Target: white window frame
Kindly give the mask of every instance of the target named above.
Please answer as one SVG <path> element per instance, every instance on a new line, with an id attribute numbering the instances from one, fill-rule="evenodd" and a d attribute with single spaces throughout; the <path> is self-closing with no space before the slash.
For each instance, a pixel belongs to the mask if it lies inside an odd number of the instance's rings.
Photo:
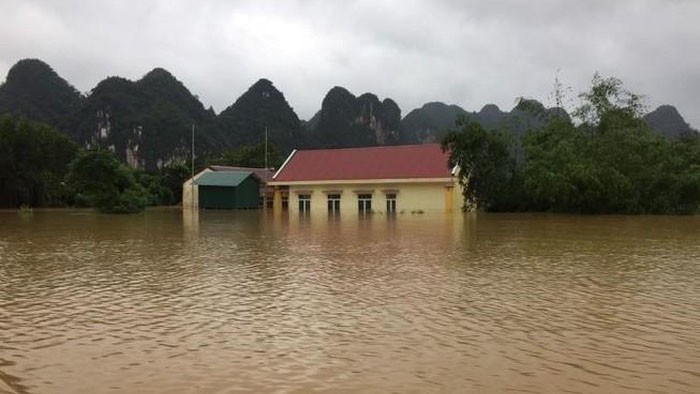
<path id="1" fill-rule="evenodd" d="M 341 195 L 338 193 L 331 193 L 333 194 L 328 194 L 327 197 L 328 213 L 332 215 L 336 215 L 340 214 Z"/>
<path id="2" fill-rule="evenodd" d="M 298 202 L 299 213 L 302 214 L 306 215 L 310 213 L 311 207 L 311 195 L 309 194 L 300 194 L 297 196 Z"/>
<path id="3" fill-rule="evenodd" d="M 358 213 L 361 215 L 366 215 L 372 213 L 372 193 L 358 193 L 357 197 L 358 205 Z"/>
<path id="4" fill-rule="evenodd" d="M 396 214 L 397 210 L 397 194 L 395 193 L 387 193 L 386 196 L 386 213 L 389 214 Z"/>

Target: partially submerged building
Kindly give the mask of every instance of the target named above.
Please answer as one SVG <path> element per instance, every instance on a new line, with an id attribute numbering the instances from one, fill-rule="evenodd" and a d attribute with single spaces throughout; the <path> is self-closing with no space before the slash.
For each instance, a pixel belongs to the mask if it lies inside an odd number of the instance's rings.
<path id="1" fill-rule="evenodd" d="M 312 214 L 351 215 L 375 213 L 393 214 L 398 213 L 453 212 L 461 209 L 462 193 L 458 178 L 458 169 L 448 166 L 449 153 L 443 152 L 439 144 L 309 150 L 293 151 L 268 184 L 274 191 L 273 204 L 276 211 L 288 210 L 290 214 Z"/>
<path id="2" fill-rule="evenodd" d="M 184 209 L 255 209 L 263 205 L 266 196 L 271 202 L 271 189 L 268 193 L 267 181 L 273 176 L 272 170 L 261 168 L 233 167 L 225 166 L 211 166 L 198 173 L 191 179 L 187 180 L 183 185 L 183 197 L 182 201 Z"/>

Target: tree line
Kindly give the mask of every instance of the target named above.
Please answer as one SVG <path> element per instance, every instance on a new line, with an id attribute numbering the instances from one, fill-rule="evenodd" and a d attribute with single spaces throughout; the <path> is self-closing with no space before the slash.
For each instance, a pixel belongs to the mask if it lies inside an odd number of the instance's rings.
<path id="1" fill-rule="evenodd" d="M 119 160 L 113 152 L 107 149 L 82 149 L 71 139 L 45 124 L 4 114 L 0 119 L 0 208 L 41 207 L 93 207 L 105 213 L 129 213 L 140 212 L 147 206 L 175 205 L 181 202 L 183 182 L 191 176 L 190 163 L 176 162 L 152 172 L 129 167 Z M 194 166 L 197 171 L 212 164 L 262 167 L 264 162 L 264 144 L 225 150 L 222 154 L 198 157 Z M 273 165 L 281 160 L 279 154 L 275 149 L 268 152 L 268 161 Z"/>
<path id="2" fill-rule="evenodd" d="M 620 79 L 603 77 L 595 74 L 590 90 L 580 95 L 582 103 L 573 113 L 573 120 L 561 113 L 545 114 L 527 100 L 520 100 L 520 108 L 543 118 L 542 126 L 528 131 L 518 138 L 506 130 L 488 130 L 467 118 L 461 118 L 454 129 L 443 140 L 443 148 L 451 151 L 450 162 L 460 166 L 466 206 L 488 211 L 541 211 L 592 214 L 692 214 L 700 211 L 700 136 L 695 132 L 686 134 L 674 140 L 655 134 L 642 119 L 642 98 L 625 89 Z"/>
<path id="3" fill-rule="evenodd" d="M 463 116 L 443 140 L 443 147 L 451 152 L 450 165 L 460 165 L 466 205 L 489 211 L 544 211 L 594 214 L 609 213 L 638 214 L 691 214 L 700 211 L 700 137 L 696 131 L 677 138 L 667 138 L 653 132 L 642 118 L 643 111 L 641 97 L 625 89 L 619 79 L 595 76 L 589 91 L 580 95 L 582 102 L 570 118 L 566 112 L 546 110 L 534 100 L 520 100 L 518 109 L 532 114 L 536 122 L 528 121 L 526 133 L 515 133 L 511 129 L 489 129 Z M 137 212 L 150 205 L 173 205 L 180 203 L 183 181 L 191 176 L 189 163 L 177 162 L 151 172 L 127 167 L 108 149 L 82 149 L 71 139 L 44 124 L 8 115 L 0 117 L 0 208 L 37 207 L 94 207 L 103 212 Z M 197 171 L 211 164 L 263 167 L 265 154 L 264 143 L 254 145 L 240 145 L 214 155 L 198 157 L 195 164 Z M 268 164 L 273 167 L 284 159 L 274 147 L 268 153 Z"/>

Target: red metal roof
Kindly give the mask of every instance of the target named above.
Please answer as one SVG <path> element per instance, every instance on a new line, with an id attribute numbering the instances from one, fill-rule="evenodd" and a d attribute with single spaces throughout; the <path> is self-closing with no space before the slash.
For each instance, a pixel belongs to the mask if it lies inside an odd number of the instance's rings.
<path id="1" fill-rule="evenodd" d="M 443 152 L 439 144 L 413 145 L 311 150 L 294 152 L 272 181 L 280 182 L 338 180 L 391 179 L 420 178 L 443 178 L 452 176 L 448 166 L 449 152 Z"/>

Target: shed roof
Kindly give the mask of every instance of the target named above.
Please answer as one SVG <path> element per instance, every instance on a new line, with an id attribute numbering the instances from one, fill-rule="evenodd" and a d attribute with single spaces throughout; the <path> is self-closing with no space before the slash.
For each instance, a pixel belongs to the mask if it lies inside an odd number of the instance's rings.
<path id="1" fill-rule="evenodd" d="M 272 180 L 272 176 L 274 175 L 274 170 L 270 169 L 254 167 L 226 166 L 217 165 L 212 165 L 208 167 L 214 171 L 218 172 L 223 171 L 243 171 L 252 172 L 261 180 L 266 183 Z"/>
<path id="2" fill-rule="evenodd" d="M 443 178 L 451 176 L 451 171 L 448 165 L 449 153 L 442 151 L 440 144 L 414 145 L 310 150 L 293 152 L 272 180 L 276 182 L 316 181 L 331 180 L 397 179 L 420 178 Z"/>
<path id="3" fill-rule="evenodd" d="M 255 174 L 249 171 L 216 171 L 214 172 L 208 172 L 204 173 L 196 180 L 196 184 L 202 186 L 212 186 L 235 187 L 252 175 L 258 182 L 259 180 Z"/>

